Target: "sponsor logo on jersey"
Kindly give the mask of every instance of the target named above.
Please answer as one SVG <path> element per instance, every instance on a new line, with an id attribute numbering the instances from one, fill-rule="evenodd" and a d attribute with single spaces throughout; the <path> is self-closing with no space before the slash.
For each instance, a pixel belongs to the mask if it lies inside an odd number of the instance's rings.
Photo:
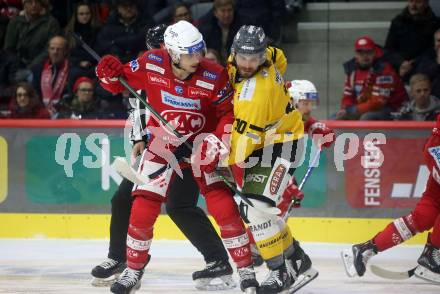
<path id="1" fill-rule="evenodd" d="M 197 79 L 196 84 L 197 86 L 211 90 L 215 89 L 214 88 L 214 84 L 205 82 L 206 81 L 198 80 Z"/>
<path id="2" fill-rule="evenodd" d="M 276 168 L 274 172 L 270 181 L 270 192 L 272 195 L 276 195 L 279 189 L 282 182 L 284 176 L 287 170 L 286 168 L 283 164 L 279 164 Z"/>
<path id="3" fill-rule="evenodd" d="M 435 161 L 437 165 L 437 168 L 440 168 L 440 146 L 434 146 L 436 147 L 432 147 L 428 148 L 428 151 L 431 156 L 432 156 Z"/>
<path id="4" fill-rule="evenodd" d="M 189 110 L 199 110 L 201 109 L 201 105 L 200 100 L 195 100 L 173 95 L 165 91 L 161 90 L 162 102 L 175 108 L 179 108 Z"/>
<path id="5" fill-rule="evenodd" d="M 161 114 L 169 123 L 176 131 L 183 135 L 189 135 L 194 134 L 200 132 L 203 128 L 205 124 L 206 120 L 205 116 L 199 113 L 192 112 L 188 111 L 178 110 L 165 110 Z M 174 136 L 166 127 L 165 129 L 166 131 Z"/>
<path id="6" fill-rule="evenodd" d="M 188 89 L 188 93 L 190 97 L 208 97 L 212 94 L 210 92 L 202 89 L 193 87 L 189 87 Z"/>
<path id="7" fill-rule="evenodd" d="M 263 183 L 268 176 L 263 174 L 248 174 L 246 177 L 246 182 L 251 182 L 251 181 L 259 183 Z"/>
<path id="8" fill-rule="evenodd" d="M 164 86 L 168 88 L 170 88 L 171 81 L 170 80 L 170 79 L 165 78 L 159 75 L 152 73 L 147 73 L 148 81 L 152 84 L 154 84 Z"/>
<path id="9" fill-rule="evenodd" d="M 256 86 L 256 78 L 255 77 L 245 80 L 240 93 L 239 92 L 239 96 L 238 100 L 241 101 L 250 101 L 254 95 L 255 90 Z"/>
<path id="10" fill-rule="evenodd" d="M 147 69 L 158 72 L 162 74 L 164 74 L 165 70 L 165 69 L 154 64 L 148 63 L 146 63 L 146 69 Z"/>
<path id="11" fill-rule="evenodd" d="M 275 70 L 275 79 L 276 83 L 281 84 L 283 84 L 283 80 L 282 76 L 276 68 Z"/>
<path id="12" fill-rule="evenodd" d="M 202 74 L 202 76 L 208 79 L 212 80 L 216 80 L 218 77 L 219 76 L 215 73 L 211 72 L 207 70 L 205 70 Z"/>
<path id="13" fill-rule="evenodd" d="M 376 83 L 379 84 L 384 84 L 393 83 L 393 79 L 394 80 L 392 76 L 390 75 L 386 75 L 384 76 L 380 76 L 376 78 Z"/>
<path id="14" fill-rule="evenodd" d="M 130 61 L 129 65 L 131 69 L 132 72 L 136 72 L 139 68 L 139 64 L 138 60 L 133 60 L 131 61 Z"/>
<path id="15" fill-rule="evenodd" d="M 180 86 L 176 85 L 175 88 L 176 93 L 181 94 L 183 94 L 183 88 Z"/>
<path id="16" fill-rule="evenodd" d="M 148 55 L 148 59 L 154 61 L 159 62 L 157 63 L 161 63 L 163 62 L 163 58 L 162 57 L 152 53 L 151 53 L 149 54 Z"/>

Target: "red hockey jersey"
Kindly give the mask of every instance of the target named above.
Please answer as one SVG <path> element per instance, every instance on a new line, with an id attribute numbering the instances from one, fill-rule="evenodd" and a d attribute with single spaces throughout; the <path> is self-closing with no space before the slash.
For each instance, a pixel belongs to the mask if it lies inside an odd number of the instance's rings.
<path id="1" fill-rule="evenodd" d="M 172 72 L 171 61 L 169 56 L 165 49 L 154 49 L 146 52 L 139 58 L 124 65 L 124 76 L 130 86 L 137 90 L 143 90 L 146 94 L 148 103 L 183 136 L 188 136 L 191 142 L 198 133 L 214 133 L 220 138 L 224 131 L 224 125 L 233 122 L 232 102 L 233 90 L 228 80 L 228 75 L 226 69 L 206 59 L 202 60 L 196 72 L 192 74 L 185 80 L 178 80 Z M 117 81 L 111 81 L 105 80 L 100 83 L 105 89 L 113 93 L 119 93 L 126 89 Z M 160 126 L 158 121 L 152 114 L 147 123 L 147 127 Z M 169 130 L 165 128 L 168 135 L 164 134 L 163 139 L 167 141 L 174 137 Z"/>

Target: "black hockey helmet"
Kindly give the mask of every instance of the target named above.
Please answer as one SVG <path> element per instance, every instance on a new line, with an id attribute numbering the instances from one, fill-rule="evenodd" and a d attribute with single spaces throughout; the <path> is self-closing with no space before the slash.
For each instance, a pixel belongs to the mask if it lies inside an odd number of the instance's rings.
<path id="1" fill-rule="evenodd" d="M 231 52 L 235 54 L 245 54 L 249 55 L 258 54 L 265 54 L 268 43 L 264 30 L 260 27 L 251 25 L 243 25 L 239 30 L 235 36 L 231 48 Z"/>
<path id="2" fill-rule="evenodd" d="M 164 24 L 160 24 L 150 28 L 149 28 L 146 34 L 146 45 L 148 49 L 157 49 L 161 47 L 161 44 L 165 43 L 164 42 L 164 33 L 168 25 Z"/>

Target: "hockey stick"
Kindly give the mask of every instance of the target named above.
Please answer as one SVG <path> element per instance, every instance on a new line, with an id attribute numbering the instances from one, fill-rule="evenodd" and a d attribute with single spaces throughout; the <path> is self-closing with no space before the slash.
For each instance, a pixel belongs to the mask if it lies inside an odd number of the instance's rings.
<path id="1" fill-rule="evenodd" d="M 142 102 L 147 109 L 171 132 L 178 138 L 183 138 L 183 136 L 172 127 L 151 105 L 147 103 L 145 99 L 138 94 L 122 77 L 119 77 L 118 80 L 135 98 Z M 233 192 L 241 197 L 245 203 L 254 208 L 263 212 L 276 215 L 280 213 L 279 209 L 275 207 L 263 208 L 255 207 L 252 202 L 233 185 L 226 180 L 223 176 L 218 174 L 218 175 Z M 81 37 L 74 33 L 74 36 L 80 43 L 83 48 L 94 58 L 99 62 L 101 58 L 90 46 L 83 41 Z M 193 146 L 186 141 L 182 141 L 184 145 L 191 150 Z M 119 165 L 122 163 L 118 163 Z M 158 171 L 154 172 L 157 173 Z"/>
<path id="2" fill-rule="evenodd" d="M 311 164 L 308 168 L 305 174 L 298 187 L 298 190 L 302 191 L 303 188 L 311 173 L 317 164 L 320 157 L 321 152 L 320 148 L 316 153 L 313 159 Z M 289 216 L 294 205 L 299 203 L 302 200 L 294 199 L 289 205 L 287 209 L 285 214 L 283 216 L 284 221 L 286 221 Z"/>
<path id="3" fill-rule="evenodd" d="M 413 276 L 417 267 L 415 267 L 407 271 L 399 272 L 391 271 L 380 267 L 375 265 L 371 265 L 370 268 L 371 272 L 377 276 L 381 277 L 382 278 L 396 280 L 402 280 L 407 279 Z"/>

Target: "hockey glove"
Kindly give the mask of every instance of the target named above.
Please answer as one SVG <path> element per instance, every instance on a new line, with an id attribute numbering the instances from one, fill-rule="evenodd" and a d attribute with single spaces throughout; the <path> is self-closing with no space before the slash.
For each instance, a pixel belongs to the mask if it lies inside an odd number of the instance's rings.
<path id="1" fill-rule="evenodd" d="M 334 143 L 335 139 L 335 135 L 332 129 L 328 128 L 324 123 L 318 122 L 316 122 L 310 126 L 309 134 L 311 135 L 314 142 L 317 146 L 319 149 L 331 147 L 330 146 Z"/>
<path id="2" fill-rule="evenodd" d="M 200 145 L 198 150 L 195 156 L 195 160 L 197 160 L 200 166 L 200 171 L 206 173 L 210 173 L 214 172 L 217 167 L 219 163 L 229 152 L 226 146 L 218 137 L 213 134 L 210 134 L 206 137 L 205 137 Z"/>
<path id="3" fill-rule="evenodd" d="M 101 80 L 109 79 L 111 80 L 115 80 L 123 74 L 123 65 L 120 60 L 116 57 L 111 55 L 104 55 L 106 56 L 102 57 L 98 64 L 96 68 L 96 73 L 97 77 Z"/>

